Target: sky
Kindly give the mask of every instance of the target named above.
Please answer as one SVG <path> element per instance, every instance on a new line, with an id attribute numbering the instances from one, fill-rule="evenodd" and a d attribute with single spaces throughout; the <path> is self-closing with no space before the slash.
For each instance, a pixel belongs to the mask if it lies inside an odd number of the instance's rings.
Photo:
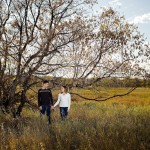
<path id="1" fill-rule="evenodd" d="M 120 14 L 125 16 L 125 17 L 130 23 L 134 23 L 135 25 L 139 27 L 139 31 L 143 34 L 144 34 L 144 37 L 148 39 L 145 40 L 148 42 L 150 42 L 150 0 L 97 0 L 98 2 L 99 3 L 94 6 L 94 10 L 95 12 L 100 10 L 102 6 L 103 7 L 111 7 L 120 12 Z"/>

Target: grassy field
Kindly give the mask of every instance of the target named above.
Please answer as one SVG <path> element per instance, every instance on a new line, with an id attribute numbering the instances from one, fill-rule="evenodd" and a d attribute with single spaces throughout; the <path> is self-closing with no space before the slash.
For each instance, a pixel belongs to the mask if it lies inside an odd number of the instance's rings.
<path id="1" fill-rule="evenodd" d="M 13 150 L 79 150 L 146 150 L 150 149 L 150 89 L 146 88 L 139 88 L 128 96 L 117 98 L 104 102 L 85 101 L 80 98 L 76 96 L 71 97 L 73 100 L 70 113 L 69 112 L 68 120 L 64 121 L 60 121 L 59 111 L 58 107 L 52 114 L 52 125 L 48 125 L 45 118 L 41 120 L 38 112 L 33 112 L 32 110 L 24 109 L 22 118 L 13 120 L 8 116 L 0 115 L 0 146 L 1 150 L 6 150 L 4 149 Z M 108 94 L 112 95 L 118 92 L 120 93 L 124 93 L 126 89 L 119 88 L 121 89 L 116 88 L 112 89 L 107 89 L 105 92 L 104 89 L 100 89 L 99 95 L 108 96 Z M 77 90 L 76 88 L 75 92 L 81 93 L 87 97 L 95 97 L 95 93 L 90 90 Z M 54 98 L 56 99 L 58 91 L 54 91 Z"/>

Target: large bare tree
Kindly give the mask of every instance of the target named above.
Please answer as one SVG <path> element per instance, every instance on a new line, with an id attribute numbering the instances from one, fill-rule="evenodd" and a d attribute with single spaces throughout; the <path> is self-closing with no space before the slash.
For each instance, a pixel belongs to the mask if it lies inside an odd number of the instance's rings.
<path id="1" fill-rule="evenodd" d="M 82 6 L 86 7 L 86 6 L 91 4 L 95 1 L 75 0 L 70 0 L 66 1 L 60 0 L 18 0 L 1 0 L 0 3 L 0 41 L 1 39 L 0 48 L 0 67 L 1 75 L 0 73 L 1 80 L 0 84 L 1 91 L 0 89 L 1 95 L 0 93 L 1 104 L 5 106 L 10 106 L 11 110 L 15 116 L 16 111 L 14 105 L 16 102 L 15 95 L 17 86 L 21 84 L 24 90 L 22 95 L 24 95 L 30 86 L 30 82 L 33 76 L 36 75 L 48 74 L 56 70 L 63 65 L 61 57 L 61 53 L 64 53 L 65 49 L 69 43 L 74 41 L 79 38 L 78 34 L 80 30 L 84 30 L 84 26 L 75 26 L 73 29 L 73 26 L 76 22 L 72 19 L 82 14 L 84 10 L 83 10 Z M 25 96 L 22 96 L 24 100 Z M 71 23 L 70 20 L 73 20 Z"/>

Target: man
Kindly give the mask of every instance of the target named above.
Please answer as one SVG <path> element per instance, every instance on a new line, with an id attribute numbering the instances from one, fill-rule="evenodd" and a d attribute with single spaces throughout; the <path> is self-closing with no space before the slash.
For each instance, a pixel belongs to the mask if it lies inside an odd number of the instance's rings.
<path id="1" fill-rule="evenodd" d="M 51 108 L 53 108 L 53 97 L 51 91 L 48 87 L 49 87 L 49 82 L 46 80 L 44 80 L 43 83 L 43 85 L 41 89 L 39 89 L 38 94 L 38 106 L 41 113 L 41 115 L 45 115 L 45 112 L 48 118 L 48 123 L 50 124 L 51 122 L 51 118 L 50 116 L 51 112 Z"/>

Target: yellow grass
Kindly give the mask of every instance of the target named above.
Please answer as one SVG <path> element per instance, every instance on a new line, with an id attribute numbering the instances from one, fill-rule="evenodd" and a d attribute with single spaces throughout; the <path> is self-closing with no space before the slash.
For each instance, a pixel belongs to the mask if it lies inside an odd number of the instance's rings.
<path id="1" fill-rule="evenodd" d="M 140 88 L 135 91 L 129 95 L 124 97 L 120 97 L 104 102 L 84 101 L 80 98 L 76 96 L 71 97 L 73 100 L 70 113 L 69 112 L 68 120 L 64 121 L 65 122 L 60 121 L 59 110 L 58 108 L 51 114 L 52 118 L 52 125 L 46 125 L 46 118 L 41 120 L 38 112 L 34 112 L 25 108 L 23 112 L 23 116 L 21 119 L 11 120 L 5 117 L 5 123 L 1 123 L 4 118 L 1 117 L 0 141 L 1 149 L 6 149 L 15 150 L 13 149 L 22 150 L 26 149 L 29 150 L 69 150 L 141 150 L 148 150 L 150 146 L 150 89 L 146 88 Z M 112 95 L 119 92 L 125 93 L 126 89 L 119 88 L 107 89 L 100 88 L 99 90 L 101 95 L 106 95 L 107 94 Z M 94 92 L 90 90 L 77 90 L 77 89 L 73 92 L 77 92 L 87 97 L 95 97 Z M 54 96 L 56 101 L 58 91 L 54 91 Z M 77 102 L 74 100 L 78 100 Z"/>

